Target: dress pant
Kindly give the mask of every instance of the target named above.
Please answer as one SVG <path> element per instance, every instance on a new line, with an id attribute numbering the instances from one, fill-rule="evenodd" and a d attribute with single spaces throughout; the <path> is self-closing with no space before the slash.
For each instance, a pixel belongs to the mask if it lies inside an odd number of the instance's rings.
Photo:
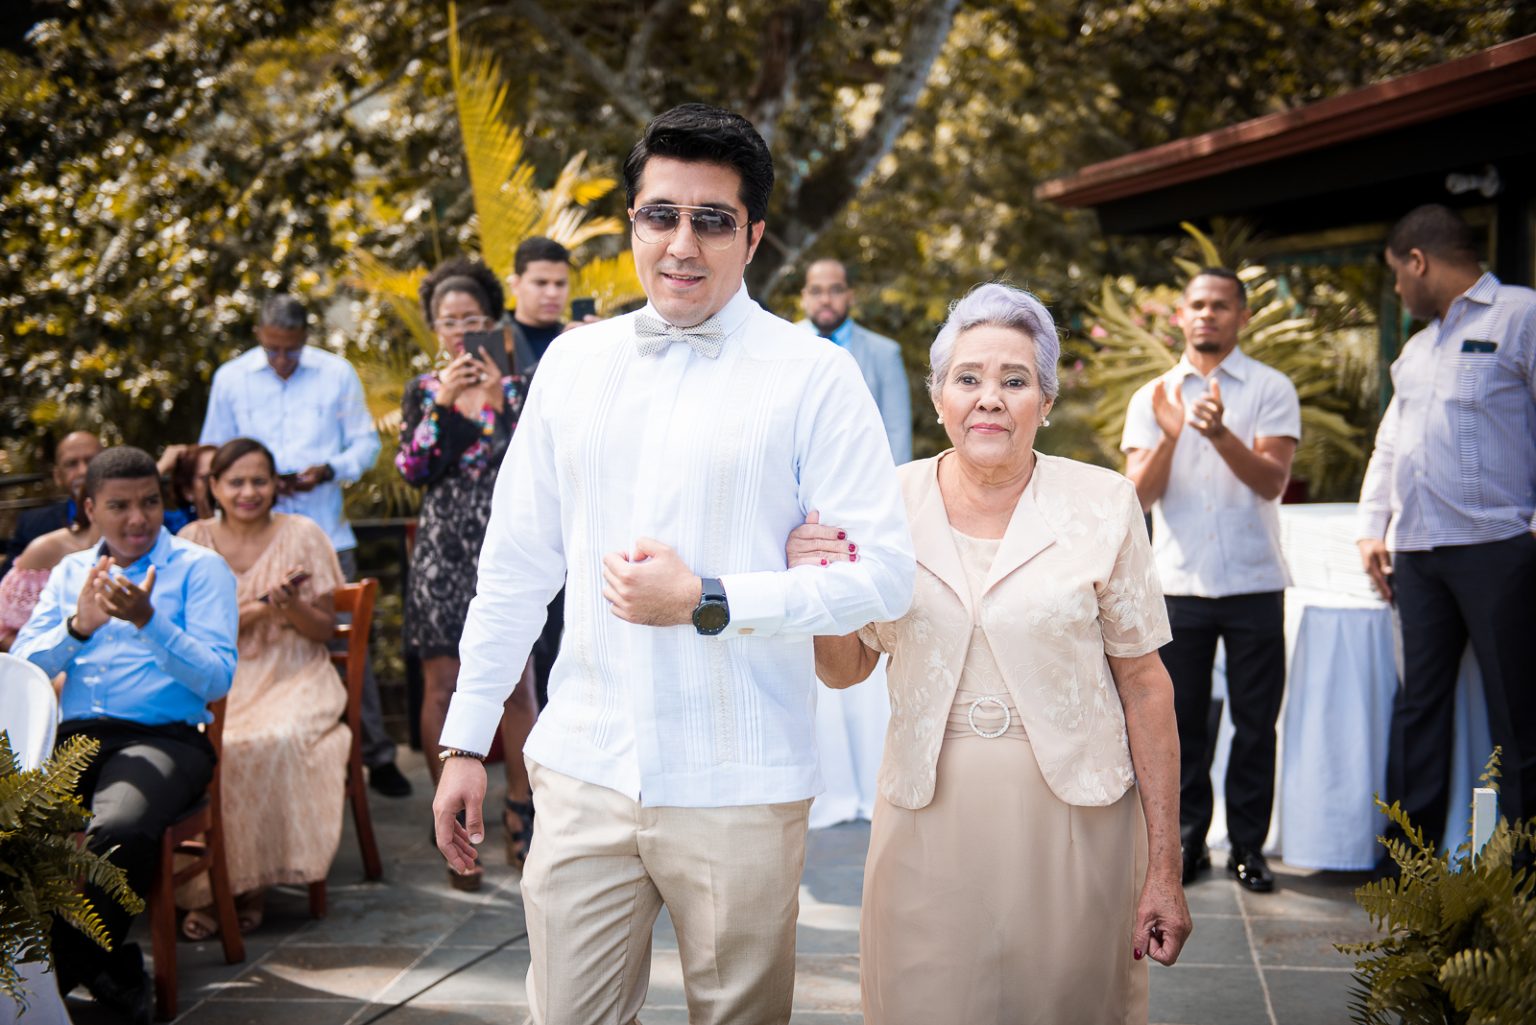
<path id="1" fill-rule="evenodd" d="M 1499 812 L 1512 820 L 1536 816 L 1536 537 L 1526 533 L 1498 542 L 1393 553 L 1392 583 L 1403 636 L 1403 679 L 1394 701 L 1388 760 L 1386 801 L 1399 801 L 1415 826 L 1436 838 L 1444 828 L 1449 800 L 1470 801 L 1471 794 L 1448 795 L 1453 739 L 1454 697 L 1460 662 L 1469 640 L 1483 678 L 1492 741 L 1502 747 Z M 1402 838 L 1395 824 L 1387 831 L 1388 838 Z"/>
<path id="2" fill-rule="evenodd" d="M 531 653 L 534 666 L 537 706 L 541 712 L 548 702 L 548 687 L 551 670 L 559 652 L 564 630 L 565 589 L 563 587 L 548 604 L 545 624 L 539 636 L 535 641 Z"/>
<path id="3" fill-rule="evenodd" d="M 80 779 L 76 792 L 93 814 L 86 831 L 89 848 L 99 853 L 111 850 L 108 860 L 124 871 L 132 891 L 146 900 L 157 866 L 163 831 L 203 797 L 212 775 L 216 755 L 205 735 L 190 724 L 150 726 L 114 719 L 71 720 L 59 726 L 58 745 L 79 734 L 96 739 L 101 747 Z M 114 947 L 109 953 L 70 925 L 57 918 L 52 929 L 53 961 L 59 972 L 61 990 L 105 974 L 125 986 L 142 979 L 142 958 L 137 945 L 124 943 L 133 917 L 102 890 L 90 885 L 85 891 Z"/>
<path id="4" fill-rule="evenodd" d="M 385 729 L 378 687 L 373 671 L 370 652 L 365 662 L 364 679 L 360 711 L 360 720 L 362 732 L 361 753 L 363 763 L 370 769 L 393 763 L 396 758 L 396 745 Z M 336 552 L 344 578 L 349 582 L 358 581 L 357 551 L 353 548 Z M 344 644 L 335 644 L 334 648 L 344 651 Z"/>
<path id="5" fill-rule="evenodd" d="M 677 934 L 690 1022 L 696 1025 L 765 1025 L 789 1021 L 795 977 L 795 932 L 810 799 L 780 804 L 714 808 L 645 807 L 615 791 L 558 773 L 529 759 L 527 764 L 538 811 L 539 833 L 524 870 L 522 888 L 531 958 L 527 981 L 530 1021 L 536 1025 L 629 1025 L 637 1020 L 648 989 L 653 925 L 665 903 Z"/>
<path id="6" fill-rule="evenodd" d="M 1208 834 L 1214 809 L 1210 773 L 1214 743 L 1211 709 L 1213 663 L 1218 639 L 1225 646 L 1228 704 L 1234 731 L 1225 782 L 1228 831 L 1233 847 L 1259 851 L 1269 830 L 1275 784 L 1276 724 L 1283 697 L 1285 675 L 1284 592 L 1280 591 L 1212 598 L 1170 595 L 1166 599 L 1173 638 L 1160 652 L 1173 683 L 1181 755 L 1180 820 L 1182 841 L 1187 848 L 1198 849 Z"/>

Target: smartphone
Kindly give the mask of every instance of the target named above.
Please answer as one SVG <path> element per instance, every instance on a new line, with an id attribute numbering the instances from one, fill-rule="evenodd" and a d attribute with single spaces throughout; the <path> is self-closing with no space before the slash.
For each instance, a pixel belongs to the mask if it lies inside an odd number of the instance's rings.
<path id="1" fill-rule="evenodd" d="M 288 577 L 285 581 L 286 586 L 297 586 L 308 580 L 312 574 L 302 570 Z M 270 592 L 260 595 L 257 600 L 263 602 L 270 603 Z"/>
<path id="2" fill-rule="evenodd" d="M 587 317 L 596 316 L 596 302 L 594 297 L 582 297 L 571 300 L 571 318 L 573 323 L 580 323 Z"/>
<path id="3" fill-rule="evenodd" d="M 281 484 L 291 487 L 296 484 L 301 474 L 298 472 L 283 473 L 278 475 L 278 479 Z"/>
<path id="4" fill-rule="evenodd" d="M 466 333 L 463 337 L 464 351 L 473 354 L 488 353 L 500 372 L 500 376 L 505 377 L 510 375 L 510 361 L 506 346 L 506 336 L 504 330 Z"/>

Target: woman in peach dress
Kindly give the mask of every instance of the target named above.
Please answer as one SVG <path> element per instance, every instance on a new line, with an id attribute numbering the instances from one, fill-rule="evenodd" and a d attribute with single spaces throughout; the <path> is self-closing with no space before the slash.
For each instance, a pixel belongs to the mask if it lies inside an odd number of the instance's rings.
<path id="1" fill-rule="evenodd" d="M 958 302 L 932 348 L 931 394 L 953 449 L 898 468 L 918 562 L 913 603 L 904 617 L 845 636 L 816 638 L 817 674 L 831 686 L 847 686 L 867 678 L 881 653 L 889 654 L 890 716 L 866 863 L 860 934 L 862 1007 L 869 1025 L 1145 1025 L 1148 1019 L 1148 958 L 1172 965 L 1192 927 L 1180 881 L 1177 744 L 1171 683 L 1157 653 L 1170 634 L 1139 504 L 1132 483 L 1112 471 L 1034 452 L 1033 443 L 1056 397 L 1058 342 L 1050 315 L 1028 292 L 990 283 Z M 853 545 L 814 520 L 790 536 L 788 563 L 834 573 Z"/>
<path id="2" fill-rule="evenodd" d="M 273 513 L 278 483 L 272 454 L 259 442 L 241 437 L 222 446 L 215 455 L 209 479 L 219 515 L 187 524 L 180 536 L 221 553 L 237 575 L 240 617 L 239 660 L 226 708 L 220 769 L 223 819 L 228 865 L 242 932 L 261 924 L 263 890 L 275 884 L 306 884 L 326 877 L 340 840 L 349 731 L 341 719 L 346 704 L 346 689 L 331 663 L 326 643 L 334 628 L 333 591 L 345 581 L 324 530 L 304 516 Z M 178 890 L 178 904 L 191 909 L 181 925 L 188 938 L 203 940 L 218 930 L 205 876 Z"/>

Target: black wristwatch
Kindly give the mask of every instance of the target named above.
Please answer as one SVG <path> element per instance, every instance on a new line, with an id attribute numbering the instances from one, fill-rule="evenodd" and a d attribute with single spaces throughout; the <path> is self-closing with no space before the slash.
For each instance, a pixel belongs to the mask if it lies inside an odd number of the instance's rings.
<path id="1" fill-rule="evenodd" d="M 700 601 L 693 611 L 692 620 L 698 634 L 702 636 L 714 636 L 724 632 L 730 621 L 729 608 L 725 591 L 720 580 L 716 578 L 702 578 L 701 594 Z"/>
<path id="2" fill-rule="evenodd" d="M 328 463 L 323 465 L 324 474 L 322 478 L 322 482 L 329 482 L 334 480 L 336 476 L 336 473 L 333 467 Z"/>

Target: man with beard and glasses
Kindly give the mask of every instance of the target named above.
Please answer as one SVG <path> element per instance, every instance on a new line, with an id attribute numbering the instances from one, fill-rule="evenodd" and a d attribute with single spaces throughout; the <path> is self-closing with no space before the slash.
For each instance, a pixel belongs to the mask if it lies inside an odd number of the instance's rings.
<path id="1" fill-rule="evenodd" d="M 461 651 L 462 666 L 441 739 L 445 764 L 433 808 L 437 843 L 452 867 L 468 869 L 483 838 L 484 756 L 505 700 L 543 622 L 546 603 L 566 583 L 566 635 L 550 680 L 549 701 L 525 747 L 541 827 L 521 879 L 531 958 L 527 992 L 533 1023 L 632 1022 L 645 1004 L 653 923 L 665 904 L 676 927 L 690 1022 L 781 1023 L 789 1020 L 795 973 L 795 931 L 808 808 L 820 785 L 813 729 L 815 700 L 812 637 L 900 616 L 910 603 L 915 570 L 909 534 L 879 413 L 848 353 L 766 312 L 748 295 L 743 274 L 763 237 L 773 178 L 772 158 L 757 131 L 739 114 L 689 103 L 656 117 L 626 160 L 624 175 L 637 271 L 649 301 L 644 310 L 579 329 L 552 345 L 542 361 L 498 479 Z M 785 539 L 814 509 L 861 540 L 854 560 L 825 568 L 786 569 Z"/>
<path id="2" fill-rule="evenodd" d="M 1225 783 L 1230 854 L 1227 869 L 1250 892 L 1272 891 L 1275 881 L 1262 852 L 1273 806 L 1277 720 L 1285 684 L 1284 589 L 1291 581 L 1280 549 L 1278 509 L 1301 432 L 1297 390 L 1284 375 L 1244 354 L 1237 343 L 1249 316 L 1244 284 L 1226 268 L 1205 268 L 1184 289 L 1174 319 L 1187 339 L 1183 356 L 1173 369 L 1139 389 L 1129 404 L 1122 442 L 1142 506 L 1152 512 L 1154 552 L 1174 637 L 1160 652 L 1174 683 L 1181 758 L 1180 822 L 1186 885 L 1210 864 L 1206 841 L 1213 812 L 1209 726 L 1214 658 L 1218 640 L 1224 645 L 1230 715 L 1235 729 Z"/>
<path id="3" fill-rule="evenodd" d="M 821 258 L 808 267 L 800 299 L 806 318 L 801 324 L 813 328 L 818 334 L 845 349 L 853 356 L 876 402 L 885 425 L 893 458 L 898 465 L 912 460 L 912 429 L 910 388 L 900 344 L 857 323 L 850 314 L 855 296 L 846 266 L 836 258 Z"/>

